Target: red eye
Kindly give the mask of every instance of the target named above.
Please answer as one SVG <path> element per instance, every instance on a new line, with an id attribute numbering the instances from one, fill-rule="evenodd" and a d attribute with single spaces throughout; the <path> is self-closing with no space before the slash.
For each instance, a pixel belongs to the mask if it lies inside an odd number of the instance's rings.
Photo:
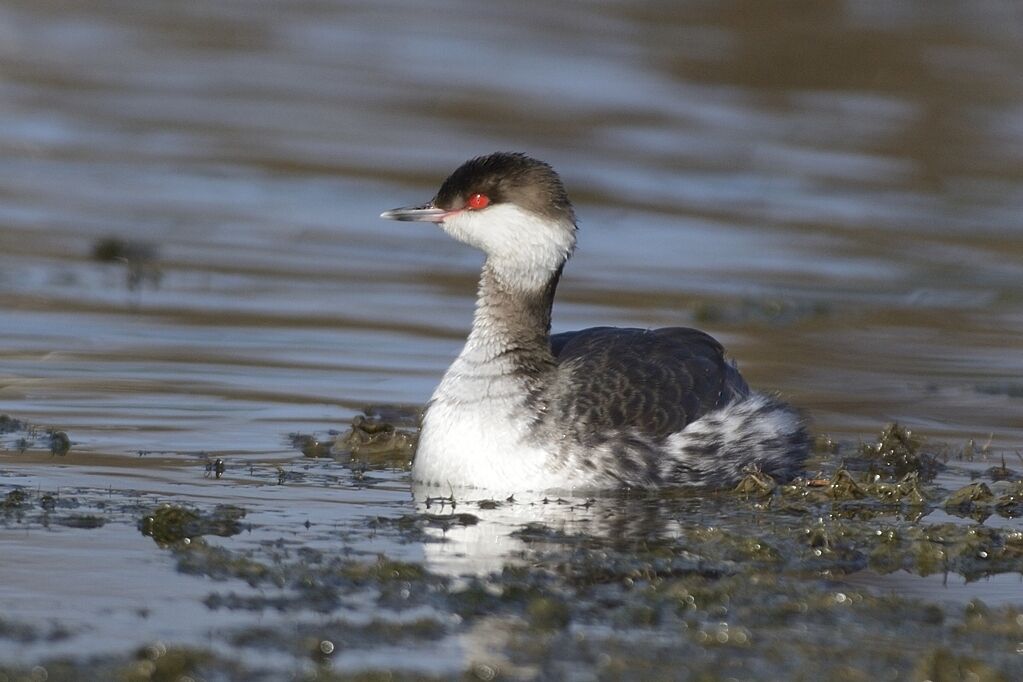
<path id="1" fill-rule="evenodd" d="M 489 197 L 480 193 L 475 193 L 470 195 L 467 201 L 468 208 L 475 210 L 486 208 L 490 203 Z"/>

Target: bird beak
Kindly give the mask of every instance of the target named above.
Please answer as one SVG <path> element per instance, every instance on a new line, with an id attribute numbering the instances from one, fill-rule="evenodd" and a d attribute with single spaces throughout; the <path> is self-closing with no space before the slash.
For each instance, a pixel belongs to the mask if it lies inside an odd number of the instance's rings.
<path id="1" fill-rule="evenodd" d="M 446 210 L 434 207 L 430 203 L 419 206 L 398 208 L 383 212 L 380 217 L 386 219 L 402 221 L 431 222 L 436 223 L 442 222 L 450 212 Z"/>

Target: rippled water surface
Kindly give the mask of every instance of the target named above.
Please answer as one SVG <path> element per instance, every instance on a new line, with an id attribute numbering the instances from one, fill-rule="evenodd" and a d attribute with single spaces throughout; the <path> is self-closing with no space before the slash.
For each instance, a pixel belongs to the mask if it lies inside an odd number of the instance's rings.
<path id="1" fill-rule="evenodd" d="M 244 506 L 251 545 L 288 540 L 328 552 L 340 534 L 380 516 L 399 517 L 414 512 L 404 475 L 382 471 L 367 487 L 339 464 L 302 457 L 288 434 L 339 431 L 369 403 L 423 404 L 467 332 L 480 257 L 428 225 L 383 222 L 379 211 L 428 199 L 446 174 L 467 157 L 496 150 L 524 150 L 559 169 L 580 216 L 580 244 L 559 289 L 554 330 L 603 325 L 698 325 L 724 341 L 753 384 L 778 391 L 807 412 L 817 432 L 854 442 L 897 420 L 936 442 L 959 446 L 971 439 L 1014 460 L 1023 442 L 1023 8 L 1012 2 L 547 2 L 513 4 L 220 0 L 205 2 L 11 0 L 0 7 L 0 414 L 69 434 L 72 451 L 61 458 L 0 435 L 0 490 L 72 491 L 81 509 L 114 513 L 102 529 L 10 522 L 0 529 L 0 601 L 5 621 L 60 625 L 70 633 L 28 645 L 0 629 L 0 657 L 17 663 L 125 651 L 155 640 L 203 646 L 253 614 L 203 606 L 207 589 L 134 528 L 143 511 L 160 502 Z M 449 575 L 499 569 L 514 545 L 471 540 L 441 552 L 382 531 L 345 539 L 348 550 L 430 562 Z M 443 674 L 476 660 L 448 639 L 435 644 L 440 663 L 418 669 Z M 355 649 L 345 666 L 387 666 L 387 650 Z M 1023 605 L 1017 574 L 984 597 Z M 128 260 L 102 261 L 104 244 L 127 248 Z M 914 583 L 913 593 L 945 595 L 948 585 Z M 206 464 L 225 461 L 225 477 L 206 476 Z M 302 620 L 265 612 L 263 625 Z"/>

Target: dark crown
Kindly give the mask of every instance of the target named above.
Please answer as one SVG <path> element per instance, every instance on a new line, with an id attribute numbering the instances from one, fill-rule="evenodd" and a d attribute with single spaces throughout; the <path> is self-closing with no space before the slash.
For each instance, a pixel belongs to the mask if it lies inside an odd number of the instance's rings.
<path id="1" fill-rule="evenodd" d="M 520 153 L 499 152 L 469 160 L 455 170 L 443 183 L 432 203 L 438 208 L 455 209 L 463 207 L 469 195 L 480 192 L 489 198 L 491 204 L 510 203 L 549 219 L 557 220 L 566 219 L 574 225 L 575 219 L 572 207 L 559 176 L 549 164 Z"/>

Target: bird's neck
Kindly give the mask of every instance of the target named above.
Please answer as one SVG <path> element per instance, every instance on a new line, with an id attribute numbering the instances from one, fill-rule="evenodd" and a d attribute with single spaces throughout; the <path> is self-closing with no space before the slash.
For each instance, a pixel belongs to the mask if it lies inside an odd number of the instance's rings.
<path id="1" fill-rule="evenodd" d="M 510 278 L 488 258 L 482 270 L 473 325 L 462 356 L 476 363 L 501 363 L 511 373 L 537 376 L 554 366 L 554 359 L 550 349 L 550 332 L 552 304 L 562 268 L 558 267 L 545 278 L 536 278 L 525 287 L 518 278 Z"/>

